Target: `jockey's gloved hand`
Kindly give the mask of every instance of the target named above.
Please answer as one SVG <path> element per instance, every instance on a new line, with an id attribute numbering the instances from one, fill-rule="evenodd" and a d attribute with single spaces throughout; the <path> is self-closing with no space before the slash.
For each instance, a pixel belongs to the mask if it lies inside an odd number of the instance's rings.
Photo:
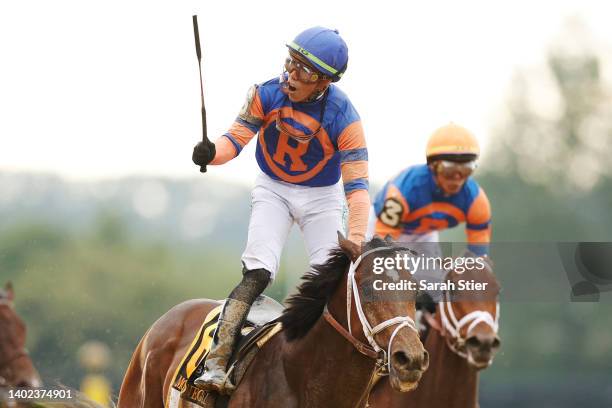
<path id="1" fill-rule="evenodd" d="M 205 166 L 209 164 L 214 158 L 216 153 L 216 148 L 214 143 L 207 140 L 199 142 L 194 148 L 193 151 L 192 159 L 195 164 L 199 166 Z"/>

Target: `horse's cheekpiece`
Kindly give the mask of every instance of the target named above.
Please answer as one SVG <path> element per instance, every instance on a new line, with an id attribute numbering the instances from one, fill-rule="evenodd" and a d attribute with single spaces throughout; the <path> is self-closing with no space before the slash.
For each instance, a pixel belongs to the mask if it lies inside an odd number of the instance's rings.
<path id="1" fill-rule="evenodd" d="M 210 311 L 201 327 L 197 332 L 185 355 L 178 366 L 173 378 L 165 408 L 222 408 L 227 406 L 230 397 L 218 395 L 214 392 L 207 392 L 195 387 L 194 380 L 202 374 L 204 363 L 210 349 L 214 333 L 216 329 L 222 305 L 220 305 Z M 267 341 L 280 331 L 282 326 L 276 319 L 283 310 L 283 306 L 272 299 L 262 295 L 255 302 L 247 318 L 247 322 L 242 330 L 242 336 L 237 345 L 230 360 L 228 370 L 228 380 L 234 384 L 238 384 L 258 351 Z"/>

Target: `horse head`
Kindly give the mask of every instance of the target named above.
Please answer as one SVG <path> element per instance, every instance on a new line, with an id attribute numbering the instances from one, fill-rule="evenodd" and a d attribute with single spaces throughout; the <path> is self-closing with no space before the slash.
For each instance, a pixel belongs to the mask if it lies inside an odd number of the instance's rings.
<path id="1" fill-rule="evenodd" d="M 452 282 L 452 290 L 445 291 L 443 300 L 438 304 L 436 313 L 449 347 L 456 353 L 465 358 L 472 367 L 478 370 L 488 367 L 502 344 L 498 333 L 500 285 L 492 271 L 492 265 L 489 259 L 485 257 L 477 258 L 471 255 L 463 258 L 465 264 L 449 272 L 445 280 Z M 467 259 L 476 260 L 468 263 Z"/>
<path id="2" fill-rule="evenodd" d="M 13 306 L 14 296 L 14 292 L 11 284 L 7 283 L 4 290 L 0 289 L 0 387 L 39 387 L 42 383 L 37 371 L 34 367 L 25 347 L 26 337 L 26 327 L 24 322 L 16 313 Z"/>
<path id="3" fill-rule="evenodd" d="M 415 323 L 415 305 L 417 286 L 409 270 L 399 267 L 395 260 L 405 254 L 414 255 L 409 249 L 395 246 L 387 240 L 375 238 L 361 247 L 339 235 L 340 248 L 350 258 L 351 262 L 347 278 L 346 295 L 346 309 L 349 331 L 365 338 L 378 355 L 378 363 L 383 365 L 384 373 L 388 374 L 392 387 L 398 391 L 405 392 L 414 389 L 429 364 L 429 356 L 420 340 Z"/>

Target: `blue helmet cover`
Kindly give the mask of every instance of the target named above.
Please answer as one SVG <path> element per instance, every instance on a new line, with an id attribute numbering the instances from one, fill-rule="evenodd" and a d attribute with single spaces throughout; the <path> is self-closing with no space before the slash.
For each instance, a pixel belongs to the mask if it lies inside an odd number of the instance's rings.
<path id="1" fill-rule="evenodd" d="M 337 31 L 318 26 L 307 29 L 296 36 L 292 43 L 286 46 L 299 53 L 308 60 L 322 73 L 330 77 L 335 81 L 339 80 L 346 69 L 348 61 L 348 47 Z"/>

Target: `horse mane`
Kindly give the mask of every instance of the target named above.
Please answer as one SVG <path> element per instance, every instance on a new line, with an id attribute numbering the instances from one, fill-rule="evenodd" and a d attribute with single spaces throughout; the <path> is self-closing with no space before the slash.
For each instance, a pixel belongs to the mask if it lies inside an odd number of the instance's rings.
<path id="1" fill-rule="evenodd" d="M 351 261 L 341 248 L 337 247 L 330 251 L 330 255 L 325 263 L 312 266 L 310 271 L 302 277 L 302 281 L 295 294 L 291 295 L 285 302 L 287 306 L 279 319 L 283 326 L 283 330 L 288 341 L 299 339 L 306 335 L 322 314 L 325 306 L 336 290 L 340 282 L 348 270 Z M 373 248 L 389 246 L 384 240 L 375 237 L 363 247 L 363 252 Z"/>

